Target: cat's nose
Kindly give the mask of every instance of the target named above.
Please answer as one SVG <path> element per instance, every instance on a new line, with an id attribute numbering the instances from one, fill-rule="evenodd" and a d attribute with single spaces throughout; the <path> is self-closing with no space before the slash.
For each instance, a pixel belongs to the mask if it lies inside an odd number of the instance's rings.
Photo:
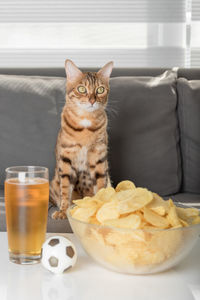
<path id="1" fill-rule="evenodd" d="M 92 99 L 89 99 L 89 102 L 93 105 L 96 101 L 94 98 L 90 98 Z"/>

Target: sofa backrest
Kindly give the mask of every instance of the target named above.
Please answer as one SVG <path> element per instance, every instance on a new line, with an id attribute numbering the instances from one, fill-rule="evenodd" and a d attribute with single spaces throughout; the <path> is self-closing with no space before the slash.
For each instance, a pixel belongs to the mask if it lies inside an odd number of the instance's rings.
<path id="1" fill-rule="evenodd" d="M 185 192 L 200 193 L 200 80 L 189 80 L 189 81 L 184 78 L 179 78 L 177 82 L 178 106 L 178 113 L 180 133 L 180 137 L 182 160 L 182 167 L 183 171 L 182 182 L 182 190 Z"/>
<path id="2" fill-rule="evenodd" d="M 39 76 L 66 77 L 65 72 L 64 67 L 62 68 L 0 68 L 0 74 L 15 75 Z M 114 68 L 112 72 L 111 77 L 126 76 L 157 76 L 161 74 L 167 70 L 167 68 Z M 179 78 L 183 77 L 189 80 L 200 80 L 200 68 L 178 68 L 177 73 L 177 77 Z M 82 71 L 96 71 L 99 69 L 97 68 L 82 68 Z"/>
<path id="3" fill-rule="evenodd" d="M 0 151 L 0 185 L 3 186 L 4 182 L 4 169 L 10 166 L 25 165 L 47 166 L 50 171 L 50 179 L 53 175 L 55 162 L 55 156 L 54 152 L 58 131 L 60 127 L 60 117 L 63 106 L 65 102 L 65 78 L 26 76 L 18 76 L 0 75 L 0 138 L 1 142 Z"/>
<path id="4" fill-rule="evenodd" d="M 111 178 L 115 186 L 119 181 L 128 179 L 134 181 L 136 185 L 145 187 L 164 196 L 176 193 L 180 191 L 181 181 L 181 164 L 178 123 L 176 109 L 177 105 L 176 84 L 176 73 L 169 70 L 159 76 L 145 77 L 115 77 L 110 79 L 110 88 L 111 88 L 108 106 L 108 114 L 109 112 L 109 105 L 117 114 L 110 117 L 108 130 L 109 134 L 109 160 L 111 168 Z"/>

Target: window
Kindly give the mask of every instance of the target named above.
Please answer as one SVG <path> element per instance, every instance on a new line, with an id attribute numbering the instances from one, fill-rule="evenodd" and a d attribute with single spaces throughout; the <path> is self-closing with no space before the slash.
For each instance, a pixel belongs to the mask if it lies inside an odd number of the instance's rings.
<path id="1" fill-rule="evenodd" d="M 200 0 L 193 0 L 192 4 L 191 19 L 191 67 L 200 67 Z"/>
<path id="2" fill-rule="evenodd" d="M 115 67 L 169 67 L 176 66 L 185 67 L 200 65 L 200 39 L 198 32 L 200 25 L 200 7 L 199 0 L 1 0 L 0 5 L 0 67 L 63 67 L 65 58 L 73 59 L 80 67 L 98 67 L 110 60 L 115 60 Z"/>

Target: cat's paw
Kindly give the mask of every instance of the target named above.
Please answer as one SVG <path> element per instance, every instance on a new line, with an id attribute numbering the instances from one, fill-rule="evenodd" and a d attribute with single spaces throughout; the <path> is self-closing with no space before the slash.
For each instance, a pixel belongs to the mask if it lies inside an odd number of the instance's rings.
<path id="1" fill-rule="evenodd" d="M 62 219 L 66 219 L 67 217 L 66 213 L 63 211 L 55 211 L 52 215 L 52 219 L 57 219 L 55 220 Z"/>

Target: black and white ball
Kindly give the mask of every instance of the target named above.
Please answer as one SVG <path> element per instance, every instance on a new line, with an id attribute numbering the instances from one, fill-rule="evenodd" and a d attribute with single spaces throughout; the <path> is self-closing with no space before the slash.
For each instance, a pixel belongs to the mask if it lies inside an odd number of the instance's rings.
<path id="1" fill-rule="evenodd" d="M 71 241 L 66 238 L 62 236 L 55 236 L 48 238 L 45 242 L 42 247 L 42 259 L 41 261 L 44 267 L 50 271 L 56 274 L 60 274 L 66 271 L 75 265 L 77 258 L 77 252 L 75 247 Z"/>

